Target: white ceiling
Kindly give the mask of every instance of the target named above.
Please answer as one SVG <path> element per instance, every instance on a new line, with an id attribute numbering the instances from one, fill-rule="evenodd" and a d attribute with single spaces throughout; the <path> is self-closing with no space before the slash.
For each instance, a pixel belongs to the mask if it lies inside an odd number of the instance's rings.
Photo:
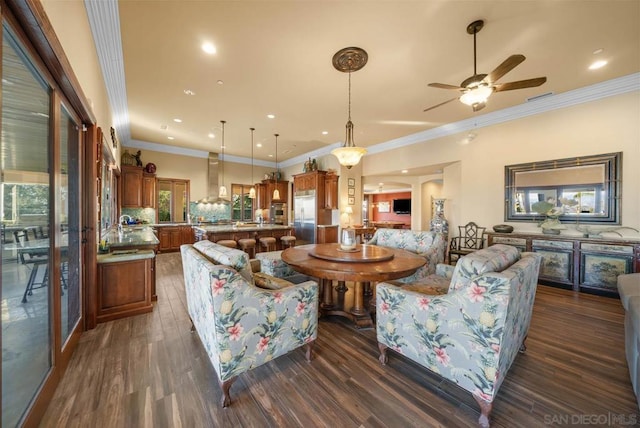
<path id="1" fill-rule="evenodd" d="M 370 60 L 363 69 L 352 74 L 352 119 L 355 125 L 355 144 L 368 147 L 473 117 L 522 104 L 529 98 L 548 93 L 558 94 L 640 71 L 640 1 L 480 1 L 232 1 L 118 1 L 122 51 L 112 42 L 123 61 L 124 79 L 120 135 L 125 144 L 154 143 L 189 149 L 218 152 L 221 146 L 219 120 L 225 120 L 225 155 L 251 157 L 250 127 L 255 127 L 255 142 L 264 144 L 253 152 L 257 160 L 274 161 L 275 133 L 279 133 L 278 158 L 282 161 L 343 143 L 347 115 L 348 76 L 332 67 L 333 54 L 348 45 L 366 49 Z M 466 32 L 467 24 L 481 18 L 486 24 L 477 37 L 478 73 L 488 73 L 513 54 L 523 54 L 528 59 L 500 79 L 499 83 L 544 76 L 549 80 L 540 87 L 492 94 L 486 109 L 474 114 L 469 107 L 455 101 L 424 114 L 423 109 L 455 97 L 457 92 L 428 87 L 430 81 L 458 85 L 473 73 L 473 37 Z M 206 40 L 218 47 L 216 55 L 206 55 L 199 46 Z M 586 68 L 596 59 L 608 59 L 608 66 L 592 72 Z M 113 83 L 108 83 L 110 96 L 118 91 Z M 110 37 L 103 28 L 96 33 L 97 37 Z M 192 96 L 184 95 L 185 88 L 196 93 Z M 90 0 L 86 4 L 91 18 L 92 8 Z M 98 41 L 98 51 L 108 49 Z M 212 132 L 217 136 L 212 140 L 206 136 Z"/>

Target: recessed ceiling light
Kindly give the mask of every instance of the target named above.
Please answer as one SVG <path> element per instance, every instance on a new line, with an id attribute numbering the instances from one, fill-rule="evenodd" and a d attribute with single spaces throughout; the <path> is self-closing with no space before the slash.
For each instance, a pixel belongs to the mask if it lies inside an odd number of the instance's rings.
<path id="1" fill-rule="evenodd" d="M 268 157 L 272 158 L 273 156 L 273 154 L 269 154 Z"/>
<path id="2" fill-rule="evenodd" d="M 170 140 L 174 140 L 174 138 L 175 137 L 171 136 L 166 137 Z"/>
<path id="3" fill-rule="evenodd" d="M 383 186 L 384 184 L 385 183 L 381 182 L 377 184 L 380 186 Z"/>
<path id="4" fill-rule="evenodd" d="M 201 47 L 204 52 L 210 54 L 214 54 L 217 52 L 216 48 L 213 44 L 209 42 L 204 42 Z"/>
<path id="5" fill-rule="evenodd" d="M 603 48 L 599 48 L 593 51 L 594 56 L 595 55 L 602 53 L 604 50 Z"/>
<path id="6" fill-rule="evenodd" d="M 276 116 L 272 114 L 268 114 L 267 117 L 267 118 L 272 119 L 276 118 L 274 117 Z"/>
<path id="7" fill-rule="evenodd" d="M 195 95 L 195 92 L 189 89 L 185 89 L 183 92 L 187 95 L 191 95 L 191 96 Z"/>
<path id="8" fill-rule="evenodd" d="M 328 135 L 328 131 L 322 131 L 322 135 Z"/>
<path id="9" fill-rule="evenodd" d="M 262 147 L 264 146 L 260 143 L 257 143 L 256 146 L 257 147 L 261 148 Z"/>
<path id="10" fill-rule="evenodd" d="M 182 121 L 182 120 L 178 118 L 174 118 L 173 121 L 177 123 L 181 123 Z"/>
<path id="11" fill-rule="evenodd" d="M 595 70 L 604 67 L 607 63 L 607 61 L 605 60 L 599 60 L 594 62 L 589 66 L 590 71 L 591 70 Z"/>
<path id="12" fill-rule="evenodd" d="M 217 83 L 218 85 L 222 85 L 225 83 L 221 80 L 217 80 L 216 84 Z"/>
<path id="13" fill-rule="evenodd" d="M 215 136 L 213 133 L 209 133 L 208 136 L 208 137 L 212 139 L 216 137 Z"/>
<path id="14" fill-rule="evenodd" d="M 406 174 L 408 173 L 408 170 L 407 169 L 403 169 L 402 171 L 401 169 L 401 173 Z"/>

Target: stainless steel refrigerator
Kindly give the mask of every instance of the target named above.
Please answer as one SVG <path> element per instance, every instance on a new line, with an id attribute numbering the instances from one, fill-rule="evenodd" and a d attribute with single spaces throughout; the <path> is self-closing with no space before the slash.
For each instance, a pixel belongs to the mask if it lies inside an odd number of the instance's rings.
<path id="1" fill-rule="evenodd" d="M 315 233 L 317 220 L 316 217 L 316 197 L 315 190 L 308 190 L 306 191 L 299 191 L 294 194 L 294 227 L 296 239 L 297 240 L 296 245 L 316 243 Z"/>

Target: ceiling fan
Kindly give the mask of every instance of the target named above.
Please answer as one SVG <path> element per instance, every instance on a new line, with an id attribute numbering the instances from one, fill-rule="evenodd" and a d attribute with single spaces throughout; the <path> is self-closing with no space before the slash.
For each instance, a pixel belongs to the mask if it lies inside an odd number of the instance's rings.
<path id="1" fill-rule="evenodd" d="M 540 86 L 547 81 L 546 77 L 541 77 L 499 84 L 495 82 L 525 60 L 525 56 L 518 54 L 512 55 L 490 73 L 488 74 L 478 74 L 476 68 L 476 34 L 484 27 L 484 20 L 476 20 L 467 26 L 467 33 L 473 35 L 474 45 L 474 75 L 463 81 L 460 86 L 438 83 L 429 83 L 428 86 L 443 89 L 456 90 L 462 92 L 460 96 L 451 99 L 444 102 L 425 109 L 424 112 L 431 110 L 458 99 L 463 103 L 472 107 L 474 112 L 478 111 L 485 107 L 488 97 L 494 92 L 499 92 Z"/>

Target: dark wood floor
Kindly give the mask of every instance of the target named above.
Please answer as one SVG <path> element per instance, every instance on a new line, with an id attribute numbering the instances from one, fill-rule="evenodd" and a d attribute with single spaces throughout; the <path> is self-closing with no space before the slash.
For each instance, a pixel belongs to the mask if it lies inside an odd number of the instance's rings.
<path id="1" fill-rule="evenodd" d="M 158 302 L 153 313 L 102 324 L 84 334 L 42 422 L 43 427 L 358 427 L 474 427 L 479 415 L 476 405 L 470 395 L 415 364 L 392 353 L 387 367 L 380 367 L 374 329 L 357 330 L 347 321 L 337 318 L 321 319 L 314 361 L 307 363 L 301 349 L 240 376 L 231 389 L 232 405 L 226 409 L 220 408 L 221 393 L 215 373 L 196 334 L 190 334 L 179 253 L 158 255 Z M 527 353 L 516 358 L 494 402 L 492 427 L 528 427 L 552 425 L 628 426 L 629 417 L 637 417 L 638 409 L 631 387 L 624 355 L 623 330 L 623 311 L 619 300 L 582 294 L 541 286 L 537 294 Z"/>

